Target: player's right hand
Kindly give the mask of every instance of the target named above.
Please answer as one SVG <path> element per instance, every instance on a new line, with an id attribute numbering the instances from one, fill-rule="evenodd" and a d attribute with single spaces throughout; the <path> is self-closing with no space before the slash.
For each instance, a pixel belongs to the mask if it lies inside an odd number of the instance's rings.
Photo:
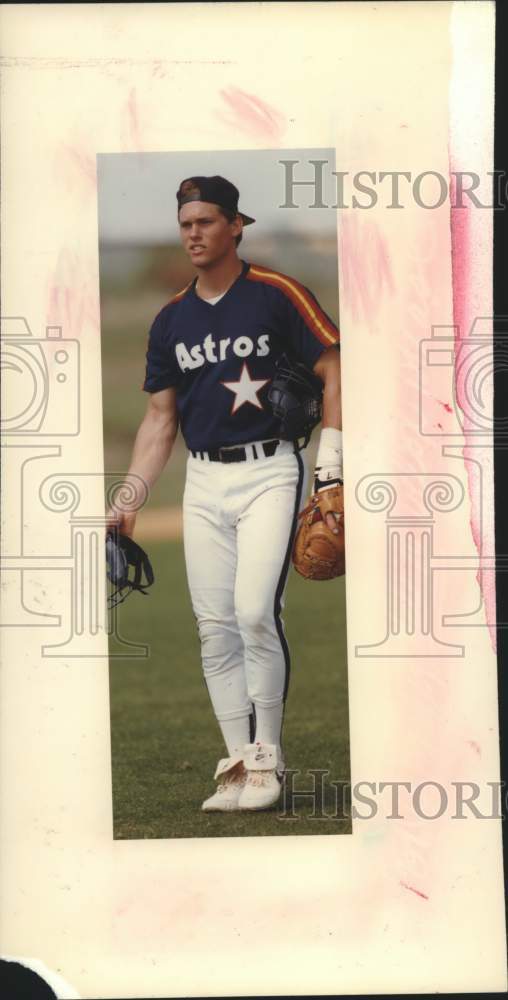
<path id="1" fill-rule="evenodd" d="M 112 506 L 107 512 L 106 517 L 106 530 L 116 528 L 120 533 L 132 538 L 134 531 L 137 511 L 123 511 Z"/>

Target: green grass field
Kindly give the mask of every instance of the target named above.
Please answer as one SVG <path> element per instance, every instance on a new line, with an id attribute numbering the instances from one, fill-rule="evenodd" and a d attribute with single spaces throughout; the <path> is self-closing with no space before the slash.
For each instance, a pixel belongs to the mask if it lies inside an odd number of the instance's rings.
<path id="1" fill-rule="evenodd" d="M 310 769 L 330 770 L 325 782 L 324 810 L 330 818 L 313 818 L 311 801 L 294 798 L 295 819 L 290 818 L 291 795 L 275 809 L 257 813 L 205 814 L 200 811 L 201 801 L 214 790 L 213 773 L 218 759 L 226 754 L 201 672 L 197 633 L 186 584 L 182 542 L 161 542 L 148 545 L 157 581 L 149 596 L 134 594 L 118 610 L 118 634 L 128 641 L 148 644 L 151 652 L 147 659 L 110 658 L 110 680 L 115 838 L 151 838 L 323 834 L 351 833 L 350 821 L 336 805 L 335 791 L 330 781 L 349 782 L 349 751 L 344 578 L 327 583 L 306 581 L 291 571 L 286 597 L 285 625 L 292 656 L 291 678 L 284 725 L 284 743 L 287 767 L 302 772 L 293 778 L 295 790 L 311 787 Z M 110 640 L 110 654 L 126 652 L 116 637 Z"/>

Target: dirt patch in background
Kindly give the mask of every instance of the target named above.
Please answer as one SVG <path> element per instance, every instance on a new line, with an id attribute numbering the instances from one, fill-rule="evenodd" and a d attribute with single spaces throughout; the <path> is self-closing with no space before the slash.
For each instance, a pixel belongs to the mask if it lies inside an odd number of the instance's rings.
<path id="1" fill-rule="evenodd" d="M 137 517 L 134 535 L 135 540 L 155 540 L 178 539 L 182 537 L 183 531 L 183 518 L 181 506 L 168 506 L 139 512 Z"/>

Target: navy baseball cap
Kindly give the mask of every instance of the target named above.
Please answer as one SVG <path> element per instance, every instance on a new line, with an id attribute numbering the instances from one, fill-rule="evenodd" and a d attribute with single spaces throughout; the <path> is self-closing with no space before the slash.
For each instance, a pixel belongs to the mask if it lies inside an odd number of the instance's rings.
<path id="1" fill-rule="evenodd" d="M 200 201 L 214 204 L 238 215 L 242 218 L 244 225 L 249 225 L 255 222 L 254 218 L 246 215 L 238 209 L 239 192 L 235 185 L 226 179 L 218 175 L 208 177 L 204 176 L 195 176 L 182 181 L 177 192 L 178 210 L 184 204 L 195 201 Z"/>

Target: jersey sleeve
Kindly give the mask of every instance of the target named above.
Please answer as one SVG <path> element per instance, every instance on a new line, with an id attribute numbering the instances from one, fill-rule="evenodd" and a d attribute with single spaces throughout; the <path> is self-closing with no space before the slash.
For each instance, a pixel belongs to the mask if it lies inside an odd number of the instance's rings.
<path id="1" fill-rule="evenodd" d="M 340 346 L 340 335 L 337 327 L 321 307 L 315 297 L 308 289 L 296 282 L 291 282 L 291 286 L 284 294 L 285 301 L 284 312 L 284 330 L 288 345 L 308 367 L 312 368 L 324 350 L 332 346 Z"/>
<path id="2" fill-rule="evenodd" d="M 180 373 L 175 359 L 169 349 L 167 315 L 163 309 L 155 319 L 150 330 L 148 340 L 148 348 L 146 354 L 146 365 L 144 382 L 142 387 L 144 391 L 155 393 L 177 385 Z"/>

